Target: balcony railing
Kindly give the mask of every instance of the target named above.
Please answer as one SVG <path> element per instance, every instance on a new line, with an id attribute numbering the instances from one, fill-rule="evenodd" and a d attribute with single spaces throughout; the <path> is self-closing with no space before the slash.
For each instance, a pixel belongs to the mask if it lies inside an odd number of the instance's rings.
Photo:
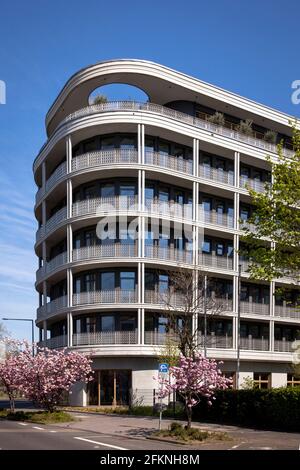
<path id="1" fill-rule="evenodd" d="M 224 269 L 231 270 L 233 269 L 233 257 L 223 256 L 218 256 L 205 253 L 200 253 L 199 256 L 199 264 L 205 266 Z"/>
<path id="2" fill-rule="evenodd" d="M 96 291 L 84 292 L 73 294 L 73 306 L 91 304 L 120 304 L 125 303 L 125 304 L 137 302 L 137 290 L 128 290 L 116 289 L 114 290 L 100 291 Z"/>
<path id="3" fill-rule="evenodd" d="M 225 171 L 221 169 L 217 169 L 212 167 L 203 165 L 199 165 L 199 176 L 205 179 L 220 182 L 225 184 L 232 185 L 234 184 L 234 173 L 232 172 Z"/>
<path id="4" fill-rule="evenodd" d="M 42 237 L 50 232 L 58 225 L 64 220 L 66 219 L 67 215 L 67 208 L 68 207 L 64 206 L 56 212 L 53 216 L 48 219 L 45 225 L 45 227 L 41 226 L 36 233 L 36 241 L 39 241 Z"/>
<path id="5" fill-rule="evenodd" d="M 73 261 L 86 260 L 92 259 L 111 258 L 120 258 L 124 257 L 129 258 L 137 256 L 137 244 L 109 243 L 111 244 L 106 244 L 89 246 L 83 247 L 73 250 Z"/>
<path id="6" fill-rule="evenodd" d="M 128 163 L 138 163 L 138 154 L 137 150 L 133 149 L 113 149 L 111 150 L 101 150 L 87 153 L 76 156 L 72 159 L 72 171 L 76 171 L 84 169 L 89 168 L 97 167 L 106 165 Z"/>
<path id="7" fill-rule="evenodd" d="M 38 344 L 39 347 L 46 347 L 52 349 L 58 348 L 67 347 L 67 335 L 60 335 L 62 336 L 58 336 L 50 338 L 46 340 L 40 341 Z"/>
<path id="8" fill-rule="evenodd" d="M 245 313 L 261 315 L 270 315 L 270 305 L 261 303 L 245 301 L 241 301 L 240 304 L 241 313 Z"/>
<path id="9" fill-rule="evenodd" d="M 128 210 L 137 211 L 137 196 L 113 196 L 111 197 L 102 197 L 82 200 L 74 203 L 72 209 L 72 213 L 73 217 L 85 215 L 96 214 L 100 212 L 108 213 L 113 210 L 121 210 L 130 211 Z"/>
<path id="10" fill-rule="evenodd" d="M 36 194 L 36 203 L 38 203 L 44 195 L 45 194 L 61 179 L 66 175 L 67 169 L 66 162 L 64 161 L 58 166 L 50 176 L 46 182 L 45 187 L 45 188 L 41 187 Z"/>
<path id="11" fill-rule="evenodd" d="M 183 122 L 201 129 L 232 139 L 236 140 L 263 150 L 267 152 L 277 153 L 277 149 L 276 145 L 254 137 L 243 134 L 233 129 L 229 129 L 223 126 L 211 123 L 203 119 L 197 118 L 181 112 L 157 104 L 146 102 L 145 103 L 133 101 L 114 101 L 90 106 L 76 111 L 67 116 L 58 126 L 57 129 L 66 123 L 82 117 L 102 112 L 121 111 L 144 111 L 153 113 Z M 295 153 L 285 148 L 283 150 L 285 155 L 289 156 Z"/>
<path id="12" fill-rule="evenodd" d="M 294 341 L 291 341 L 283 339 L 281 340 L 274 340 L 274 351 L 279 352 L 293 352 L 293 346 Z"/>
<path id="13" fill-rule="evenodd" d="M 58 311 L 63 308 L 67 307 L 67 296 L 65 295 L 60 297 L 59 297 L 49 302 L 45 305 L 38 308 L 37 311 L 37 318 L 40 319 L 45 316 L 56 313 Z"/>
<path id="14" fill-rule="evenodd" d="M 145 303 L 161 305 L 165 305 L 165 306 L 182 308 L 185 304 L 185 300 L 183 296 L 182 295 L 178 293 L 160 292 L 156 290 L 145 290 Z"/>
<path id="15" fill-rule="evenodd" d="M 291 318 L 300 319 L 300 306 L 295 307 L 295 306 L 275 305 L 275 316 L 278 317 L 287 318 Z"/>
<path id="16" fill-rule="evenodd" d="M 115 344 L 119 345 L 124 344 L 137 344 L 138 340 L 138 333 L 137 329 L 132 331 L 105 331 L 90 333 L 77 333 L 72 335 L 73 346 L 96 345 L 102 345 Z"/>
<path id="17" fill-rule="evenodd" d="M 45 266 L 42 267 L 38 269 L 37 274 L 37 281 L 40 281 L 45 274 L 49 274 L 50 273 L 57 268 L 64 265 L 67 261 L 67 253 L 66 251 L 62 253 L 61 253 L 47 262 L 46 262 Z"/>
<path id="18" fill-rule="evenodd" d="M 233 347 L 233 340 L 232 336 L 226 335 L 220 336 L 213 334 L 208 334 L 206 337 L 206 347 L 209 348 L 220 348 L 229 349 Z M 205 340 L 204 335 L 199 335 L 198 338 L 198 343 L 201 348 L 205 348 Z"/>
<path id="19" fill-rule="evenodd" d="M 193 161 L 184 159 L 181 157 L 174 156 L 146 150 L 145 153 L 145 164 L 149 165 L 153 165 L 159 168 L 160 167 L 166 168 L 175 171 L 186 173 L 192 175 L 193 173 Z"/>
<path id="20" fill-rule="evenodd" d="M 250 336 L 245 338 L 241 337 L 240 340 L 240 348 L 244 350 L 253 350 L 268 351 L 269 349 L 269 339 L 263 338 L 253 338 Z"/>
<path id="21" fill-rule="evenodd" d="M 193 260 L 193 252 L 186 250 L 181 250 L 169 247 L 161 247 L 154 245 L 155 246 L 149 245 L 145 245 L 145 258 L 151 258 L 169 261 L 173 261 L 181 263 L 185 263 L 192 264 Z"/>
<path id="22" fill-rule="evenodd" d="M 193 213 L 192 204 L 180 204 L 173 201 L 163 201 L 148 199 L 146 199 L 145 204 L 145 211 L 150 214 L 152 213 L 166 216 L 179 218 L 192 219 Z"/>
<path id="23" fill-rule="evenodd" d="M 264 192 L 265 190 L 265 183 L 261 181 L 245 177 L 241 176 L 240 175 L 240 179 L 239 184 L 240 188 L 247 189 L 248 187 L 256 191 L 257 192 Z"/>
<path id="24" fill-rule="evenodd" d="M 144 340 L 145 344 L 156 345 L 162 345 L 166 344 L 167 340 L 171 343 L 176 344 L 178 343 L 178 338 L 175 334 L 167 333 L 163 333 L 156 331 L 145 331 L 144 336 Z"/>
<path id="25" fill-rule="evenodd" d="M 202 207 L 200 205 L 199 212 L 199 220 L 204 223 L 207 223 L 219 226 L 223 226 L 229 228 L 233 228 L 234 226 L 234 217 L 230 215 L 222 213 L 218 213 L 214 211 L 204 211 Z"/>

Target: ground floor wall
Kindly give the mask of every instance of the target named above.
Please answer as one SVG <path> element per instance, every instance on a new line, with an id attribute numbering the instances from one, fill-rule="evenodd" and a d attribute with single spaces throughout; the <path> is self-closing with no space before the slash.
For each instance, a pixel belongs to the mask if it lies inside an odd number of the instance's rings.
<path id="1" fill-rule="evenodd" d="M 70 395 L 70 404 L 74 406 L 105 405 L 127 405 L 131 403 L 138 405 L 153 405 L 156 399 L 155 395 L 155 391 L 158 387 L 157 376 L 158 378 L 158 362 L 156 358 L 142 357 L 133 358 L 127 357 L 95 357 L 93 360 L 93 368 L 95 372 L 95 377 L 94 382 L 89 385 L 79 383 L 74 386 Z M 240 361 L 239 388 L 250 386 L 254 378 L 261 388 L 274 387 L 283 387 L 287 385 L 288 374 L 292 374 L 292 369 L 289 363 L 254 362 Z M 220 368 L 229 376 L 233 376 L 236 385 L 236 361 L 224 361 Z M 173 400 L 171 396 L 169 400 Z"/>

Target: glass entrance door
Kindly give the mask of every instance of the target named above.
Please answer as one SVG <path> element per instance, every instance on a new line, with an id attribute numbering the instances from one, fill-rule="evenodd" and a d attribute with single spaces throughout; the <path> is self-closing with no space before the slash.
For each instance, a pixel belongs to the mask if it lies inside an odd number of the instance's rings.
<path id="1" fill-rule="evenodd" d="M 100 371 L 95 371 L 94 380 L 88 384 L 88 401 L 89 405 L 106 406 L 129 405 L 130 401 L 131 375 L 131 370 L 102 370 Z"/>

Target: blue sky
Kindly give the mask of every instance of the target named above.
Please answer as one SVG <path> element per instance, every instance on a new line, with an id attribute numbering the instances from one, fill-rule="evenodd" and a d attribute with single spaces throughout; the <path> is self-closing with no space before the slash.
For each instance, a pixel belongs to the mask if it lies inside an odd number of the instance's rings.
<path id="1" fill-rule="evenodd" d="M 97 1 L 59 0 L 2 0 L 0 8 L 0 79 L 7 83 L 7 104 L 0 107 L 0 316 L 34 317 L 38 298 L 33 287 L 37 262 L 33 253 L 35 223 L 32 212 L 35 189 L 32 176 L 32 162 L 45 139 L 44 118 L 48 108 L 68 78 L 79 69 L 102 60 L 116 58 L 141 58 L 155 61 L 299 117 L 300 107 L 291 103 L 291 83 L 300 78 L 299 51 L 299 30 L 300 4 L 298 0 L 252 0 L 248 2 L 240 0 L 184 0 L 156 0 L 148 1 L 126 0 Z M 30 328 L 26 323 L 12 322 L 7 325 L 12 333 L 19 338 L 30 337 Z"/>

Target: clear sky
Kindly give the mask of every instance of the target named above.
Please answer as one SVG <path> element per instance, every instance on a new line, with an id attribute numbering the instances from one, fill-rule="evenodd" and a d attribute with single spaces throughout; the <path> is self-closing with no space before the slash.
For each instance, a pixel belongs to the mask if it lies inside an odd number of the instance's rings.
<path id="1" fill-rule="evenodd" d="M 0 79 L 7 83 L 7 104 L 0 107 L 0 316 L 35 317 L 37 295 L 34 290 L 34 281 L 37 262 L 33 253 L 35 226 L 33 211 L 35 188 L 32 175 L 32 161 L 45 140 L 44 119 L 46 112 L 67 79 L 80 68 L 106 59 L 121 58 L 137 58 L 155 61 L 299 117 L 300 107 L 291 103 L 291 82 L 300 79 L 300 51 L 299 30 L 300 0 L 184 0 L 112 0 L 108 1 L 98 0 L 0 0 Z M 11 321 L 7 326 L 11 332 L 19 338 L 30 337 L 29 324 Z"/>

